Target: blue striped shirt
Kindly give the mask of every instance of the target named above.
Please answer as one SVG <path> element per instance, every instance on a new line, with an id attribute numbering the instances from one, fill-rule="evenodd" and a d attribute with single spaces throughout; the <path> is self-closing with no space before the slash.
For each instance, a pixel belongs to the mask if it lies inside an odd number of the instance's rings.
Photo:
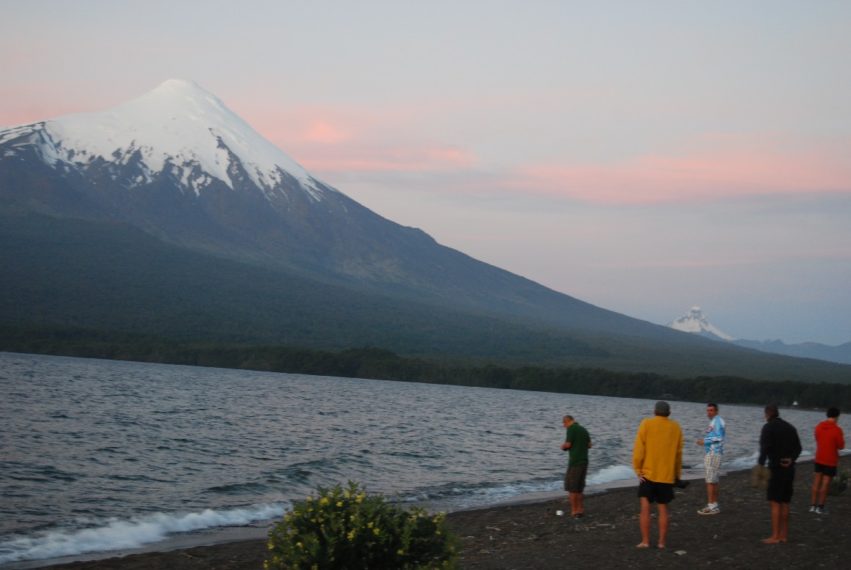
<path id="1" fill-rule="evenodd" d="M 711 453 L 722 454 L 725 436 L 725 422 L 720 416 L 716 415 L 709 423 L 704 436 L 704 449 L 706 454 Z"/>

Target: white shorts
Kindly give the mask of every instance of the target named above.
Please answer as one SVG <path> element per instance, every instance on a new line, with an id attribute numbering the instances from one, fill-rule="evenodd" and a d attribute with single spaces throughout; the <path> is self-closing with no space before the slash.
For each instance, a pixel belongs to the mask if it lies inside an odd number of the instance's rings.
<path id="1" fill-rule="evenodd" d="M 722 454 L 712 453 L 707 453 L 705 456 L 705 477 L 706 483 L 718 483 L 719 481 L 720 466 L 722 458 Z"/>

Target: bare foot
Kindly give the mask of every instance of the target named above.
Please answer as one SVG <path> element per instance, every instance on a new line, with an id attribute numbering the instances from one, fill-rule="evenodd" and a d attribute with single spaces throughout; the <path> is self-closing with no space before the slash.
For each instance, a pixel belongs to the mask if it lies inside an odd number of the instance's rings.
<path id="1" fill-rule="evenodd" d="M 774 537 L 768 537 L 770 538 L 763 539 L 762 542 L 764 544 L 777 544 L 783 542 L 779 539 Z"/>
<path id="2" fill-rule="evenodd" d="M 657 543 L 657 548 L 660 549 L 664 549 L 666 548 L 665 544 L 659 543 L 658 545 Z"/>
<path id="3" fill-rule="evenodd" d="M 649 544 L 645 542 L 642 542 L 638 544 L 637 543 L 636 548 L 644 549 L 645 548 L 649 548 Z"/>

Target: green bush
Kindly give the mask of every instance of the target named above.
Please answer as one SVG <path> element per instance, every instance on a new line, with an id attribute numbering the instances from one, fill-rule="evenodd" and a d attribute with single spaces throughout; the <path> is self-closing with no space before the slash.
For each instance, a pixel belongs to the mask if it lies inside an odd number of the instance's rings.
<path id="1" fill-rule="evenodd" d="M 828 489 L 828 494 L 834 496 L 842 495 L 848 486 L 849 472 L 847 471 L 840 471 L 837 476 L 833 478 Z"/>
<path id="2" fill-rule="evenodd" d="M 337 485 L 329 489 L 319 488 L 317 497 L 309 496 L 305 501 L 296 503 L 293 509 L 270 531 L 268 544 L 269 556 L 263 565 L 266 570 L 285 569 L 440 569 L 454 568 L 455 549 L 442 514 L 430 515 L 420 508 L 404 509 L 387 501 L 381 495 L 369 495 L 355 483 L 349 482 L 347 488 Z"/>

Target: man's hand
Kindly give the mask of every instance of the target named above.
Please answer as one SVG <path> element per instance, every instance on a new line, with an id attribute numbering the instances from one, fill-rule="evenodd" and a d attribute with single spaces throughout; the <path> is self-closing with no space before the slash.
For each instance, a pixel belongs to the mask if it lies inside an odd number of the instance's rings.
<path id="1" fill-rule="evenodd" d="M 570 442 L 564 442 L 563 444 L 562 442 L 561 448 L 564 452 L 565 451 L 571 448 L 572 443 Z"/>
<path id="2" fill-rule="evenodd" d="M 699 439 L 697 440 L 696 441 L 697 445 L 704 445 L 704 443 L 705 443 L 703 439 Z"/>

